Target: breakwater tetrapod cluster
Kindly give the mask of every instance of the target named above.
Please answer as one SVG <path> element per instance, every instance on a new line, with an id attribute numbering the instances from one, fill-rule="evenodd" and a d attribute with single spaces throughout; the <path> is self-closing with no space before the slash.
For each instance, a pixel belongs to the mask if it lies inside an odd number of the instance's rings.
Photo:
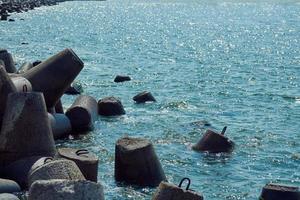
<path id="1" fill-rule="evenodd" d="M 0 199 L 17 199 L 25 195 L 29 200 L 50 199 L 104 199 L 103 188 L 97 177 L 98 171 L 98 157 L 86 149 L 56 148 L 54 140 L 72 135 L 85 134 L 94 129 L 94 123 L 97 119 L 97 115 L 108 116 L 124 115 L 126 112 L 120 100 L 114 97 L 107 97 L 97 101 L 94 97 L 86 95 L 80 95 L 82 88 L 73 82 L 84 66 L 82 60 L 70 49 L 66 49 L 38 64 L 26 63 L 17 70 L 11 54 L 6 49 L 0 49 L 0 56 L 1 65 L 0 70 L 0 121 L 1 125 L 0 140 L 0 194 Z M 145 138 L 125 137 L 116 141 L 115 152 L 115 180 L 122 183 L 142 187 L 154 187 L 159 186 L 156 192 L 153 196 L 153 200 L 175 200 L 183 199 L 200 200 L 205 198 L 201 194 L 189 189 L 191 182 L 190 178 L 183 178 L 179 186 L 168 183 L 162 166 L 151 142 Z M 230 153 L 234 148 L 234 142 L 227 138 L 225 134 L 227 126 L 219 133 L 213 130 L 207 130 L 203 136 L 192 148 L 192 150 L 213 153 Z M 298 188 L 281 185 L 267 184 L 262 191 L 261 198 L 265 200 L 284 199 L 299 200 L 300 193 Z M 156 100 L 150 92 L 143 91 L 132 98 L 136 103 L 155 102 Z M 61 97 L 65 94 L 74 94 L 79 95 L 71 106 L 65 112 L 62 106 Z M 131 80 L 127 77 L 123 79 L 118 76 L 116 83 Z M 182 189 L 182 184 L 187 181 L 187 187 Z"/>
<path id="2" fill-rule="evenodd" d="M 82 60 L 70 49 L 66 49 L 42 62 L 25 63 L 17 70 L 11 54 L 7 50 L 1 49 L 0 54 L 0 124 L 0 199 L 21 199 L 25 198 L 34 199 L 104 199 L 104 189 L 98 179 L 98 156 L 86 149 L 58 148 L 55 144 L 55 140 L 73 135 L 85 134 L 94 129 L 94 122 L 98 119 L 98 115 L 107 116 L 124 115 L 126 112 L 120 100 L 114 97 L 103 98 L 98 101 L 92 96 L 80 95 L 82 89 L 79 83 L 73 82 L 84 66 Z M 156 200 L 161 199 L 204 199 L 205 195 L 190 189 L 191 179 L 183 177 L 178 186 L 168 182 L 162 165 L 159 160 L 159 155 L 155 151 L 155 145 L 145 138 L 123 137 L 116 141 L 115 150 L 115 180 L 126 185 L 135 185 L 141 187 L 158 187 L 152 198 Z M 227 126 L 221 132 L 208 129 L 197 143 L 192 146 L 192 150 L 212 153 L 233 152 L 235 143 L 227 138 L 225 134 Z M 299 199 L 299 188 L 275 184 L 267 184 L 262 190 L 260 199 Z M 133 97 L 134 102 L 142 104 L 149 101 L 159 101 L 149 92 L 145 91 Z M 74 102 L 67 110 L 63 110 L 61 98 L 65 94 L 74 94 L 78 95 Z M 130 81 L 131 77 L 120 75 L 115 78 L 115 82 Z"/>

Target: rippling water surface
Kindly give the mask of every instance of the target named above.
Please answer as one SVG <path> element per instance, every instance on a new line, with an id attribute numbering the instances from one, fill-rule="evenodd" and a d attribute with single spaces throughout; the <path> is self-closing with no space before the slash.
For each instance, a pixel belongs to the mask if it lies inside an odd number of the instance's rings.
<path id="1" fill-rule="evenodd" d="M 60 141 L 59 146 L 84 147 L 97 154 L 100 158 L 99 179 L 104 185 L 106 199 L 150 199 L 154 189 L 148 188 L 143 189 L 118 185 L 114 182 L 114 145 L 116 140 L 124 135 L 146 137 L 153 142 L 169 182 L 178 183 L 184 177 L 190 177 L 192 181 L 191 188 L 204 194 L 205 199 L 216 200 L 257 199 L 264 184 L 269 181 L 300 186 L 300 33 L 300 3 L 296 1 L 267 1 L 263 2 L 231 1 L 160 1 L 130 0 L 118 1 L 110 0 L 102 2 L 68 2 L 52 7 L 44 7 L 25 13 L 11 15 L 16 22 L 0 22 L 0 47 L 9 49 L 14 55 L 17 63 L 39 59 L 44 59 L 67 47 L 71 47 L 85 61 L 85 67 L 77 79 L 82 83 L 86 94 L 91 95 L 98 99 L 107 96 L 113 95 L 121 99 L 127 112 L 125 116 L 114 118 L 99 117 L 95 124 L 96 129 L 79 140 Z M 190 148 L 201 136 L 208 126 L 204 126 L 204 121 L 210 122 L 212 128 L 220 131 L 224 125 L 228 126 L 227 136 L 236 142 L 236 147 L 232 155 L 210 155 L 193 152 Z M 134 104 L 132 97 L 142 90 L 150 90 L 159 102 L 143 105 Z M 116 74 L 126 74 L 132 77 L 133 81 L 117 84 L 112 81 Z M 71 105 L 75 97 L 65 96 L 63 100 L 65 109 Z"/>

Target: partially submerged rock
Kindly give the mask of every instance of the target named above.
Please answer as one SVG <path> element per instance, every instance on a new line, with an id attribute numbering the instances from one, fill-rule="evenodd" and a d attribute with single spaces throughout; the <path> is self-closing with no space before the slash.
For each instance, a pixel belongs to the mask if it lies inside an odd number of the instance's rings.
<path id="1" fill-rule="evenodd" d="M 211 130 L 207 130 L 205 134 L 203 136 L 198 142 L 198 143 L 192 146 L 192 149 L 198 151 L 202 151 L 212 153 L 230 152 L 232 151 L 234 147 L 234 143 L 226 137 L 225 138 L 224 134 L 226 130 L 226 126 L 221 133 L 218 133 Z"/>
<path id="2" fill-rule="evenodd" d="M 108 116 L 124 115 L 125 113 L 125 111 L 121 102 L 121 101 L 114 97 L 106 97 L 98 101 L 98 113 L 99 115 Z"/>
<path id="3" fill-rule="evenodd" d="M 157 101 L 156 100 L 150 92 L 146 91 L 142 92 L 133 97 L 133 100 L 137 103 L 153 102 Z"/>
<path id="4" fill-rule="evenodd" d="M 117 75 L 114 80 L 114 82 L 118 82 L 116 83 L 122 82 L 129 81 L 132 79 L 128 76 L 122 75 Z"/>

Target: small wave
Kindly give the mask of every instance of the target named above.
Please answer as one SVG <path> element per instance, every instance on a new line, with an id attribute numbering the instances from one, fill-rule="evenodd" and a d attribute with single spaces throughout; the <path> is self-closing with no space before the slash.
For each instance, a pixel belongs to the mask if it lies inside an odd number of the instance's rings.
<path id="1" fill-rule="evenodd" d="M 300 103 L 300 97 L 298 96 L 283 95 L 279 95 L 285 100 L 290 101 L 295 101 L 296 103 Z"/>
<path id="2" fill-rule="evenodd" d="M 187 109 L 188 107 L 188 103 L 184 101 L 179 101 L 175 102 L 171 102 L 166 104 L 167 105 L 162 106 L 162 109 Z"/>

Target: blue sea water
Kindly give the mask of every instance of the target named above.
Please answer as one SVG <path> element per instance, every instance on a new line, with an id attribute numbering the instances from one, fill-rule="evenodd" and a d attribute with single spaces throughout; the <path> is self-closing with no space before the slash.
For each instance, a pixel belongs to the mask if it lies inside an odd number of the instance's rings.
<path id="1" fill-rule="evenodd" d="M 191 1 L 179 0 L 108 0 L 106 1 L 67 2 L 51 7 L 42 7 L 26 13 L 13 14 L 14 22 L 0 22 L 0 46 L 12 52 L 17 63 L 45 59 L 67 47 L 72 48 L 85 63 L 85 67 L 77 79 L 83 86 L 85 93 L 98 99 L 112 95 L 121 99 L 127 114 L 121 117 L 111 118 L 99 117 L 95 123 L 95 130 L 78 140 L 72 139 L 58 142 L 58 146 L 65 146 L 89 149 L 100 157 L 98 179 L 104 186 L 106 199 L 150 199 L 155 189 L 117 185 L 114 180 L 114 146 L 117 139 L 125 135 L 149 138 L 154 145 L 169 181 L 178 184 L 183 177 L 188 177 L 192 180 L 191 189 L 202 193 L 207 200 L 243 200 L 258 199 L 262 187 L 267 183 L 272 182 L 300 186 L 300 7 L 300 1 L 255 1 L 239 0 L 225 1 L 195 0 Z M 232 154 L 209 155 L 192 151 L 190 146 L 199 140 L 207 128 L 213 128 L 221 132 L 223 126 L 228 126 L 226 135 L 235 142 L 236 148 Z M 158 102 L 143 105 L 135 104 L 131 97 L 144 90 L 151 91 Z M 117 84 L 112 81 L 118 73 L 132 76 L 133 81 Z M 68 108 L 74 100 L 74 96 L 63 96 L 64 107 Z M 211 127 L 203 126 L 204 121 L 210 122 Z"/>

